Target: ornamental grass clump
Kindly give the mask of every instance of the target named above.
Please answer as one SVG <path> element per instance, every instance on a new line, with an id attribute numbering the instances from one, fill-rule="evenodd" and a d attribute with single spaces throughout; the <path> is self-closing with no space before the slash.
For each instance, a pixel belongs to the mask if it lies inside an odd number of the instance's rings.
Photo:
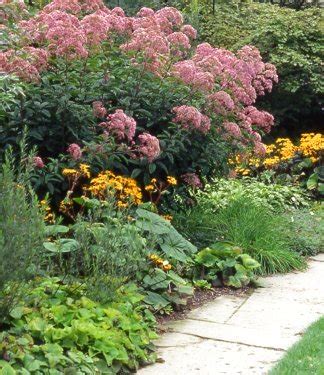
<path id="1" fill-rule="evenodd" d="M 186 234 L 187 238 L 199 247 L 207 247 L 215 242 L 224 240 L 229 241 L 242 248 L 243 252 L 248 254 L 258 262 L 261 266 L 258 272 L 262 274 L 284 273 L 293 270 L 300 270 L 306 267 L 305 261 L 295 252 L 290 249 L 290 240 L 287 233 L 288 224 L 282 215 L 271 213 L 268 208 L 260 206 L 254 202 L 253 198 L 243 197 L 241 196 L 228 202 L 227 206 L 221 209 L 214 211 L 203 206 L 197 206 L 193 208 L 185 214 L 178 214 L 174 216 L 173 221 L 176 228 Z"/>

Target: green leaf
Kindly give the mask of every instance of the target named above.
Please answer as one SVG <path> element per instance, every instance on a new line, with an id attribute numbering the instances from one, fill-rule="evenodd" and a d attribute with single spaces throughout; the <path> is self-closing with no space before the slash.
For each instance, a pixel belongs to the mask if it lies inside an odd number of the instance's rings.
<path id="1" fill-rule="evenodd" d="M 75 251 L 79 249 L 80 245 L 77 240 L 71 239 L 59 239 L 54 242 L 47 242 L 43 243 L 44 248 L 51 252 L 56 253 L 67 253 Z"/>
<path id="2" fill-rule="evenodd" d="M 155 172 L 156 168 L 156 164 L 151 163 L 150 165 L 149 163 L 149 170 L 150 174 L 153 174 Z"/>
<path id="3" fill-rule="evenodd" d="M 149 305 L 153 306 L 155 310 L 158 310 L 164 308 L 170 304 L 170 301 L 163 297 L 159 294 L 152 292 L 147 291 L 146 294 L 147 294 L 144 299 L 144 302 L 148 304 Z"/>
<path id="4" fill-rule="evenodd" d="M 10 315 L 12 318 L 16 319 L 20 319 L 24 314 L 24 308 L 22 306 L 19 306 L 15 307 L 15 308 L 11 310 Z"/>
<path id="5" fill-rule="evenodd" d="M 317 188 L 318 180 L 318 175 L 317 173 L 313 173 L 309 178 L 306 183 L 307 189 L 312 190 L 316 189 Z"/>
<path id="6" fill-rule="evenodd" d="M 0 360 L 0 374 L 3 375 L 16 375 L 16 371 L 13 368 L 9 363 L 2 360 Z"/>
<path id="7" fill-rule="evenodd" d="M 69 228 L 67 226 L 59 225 L 47 225 L 45 229 L 45 235 L 48 236 L 54 236 L 58 234 L 68 233 L 69 232 Z"/>
<path id="8" fill-rule="evenodd" d="M 150 289 L 156 290 L 159 289 L 165 289 L 169 287 L 170 282 L 166 273 L 157 267 L 151 274 L 145 276 L 143 280 L 143 284 Z"/>
<path id="9" fill-rule="evenodd" d="M 28 323 L 28 328 L 32 331 L 37 331 L 42 332 L 46 330 L 47 325 L 46 321 L 38 317 L 37 317 L 33 319 Z"/>
<path id="10" fill-rule="evenodd" d="M 152 212 L 139 208 L 136 211 L 137 217 L 138 215 L 139 220 L 137 220 L 136 225 L 141 229 L 145 231 L 146 231 L 160 235 L 168 233 L 170 230 L 170 226 L 169 222 L 162 218 L 158 215 Z"/>
<path id="11" fill-rule="evenodd" d="M 136 179 L 142 172 L 142 170 L 138 168 L 136 169 L 135 169 L 132 171 L 131 178 Z"/>

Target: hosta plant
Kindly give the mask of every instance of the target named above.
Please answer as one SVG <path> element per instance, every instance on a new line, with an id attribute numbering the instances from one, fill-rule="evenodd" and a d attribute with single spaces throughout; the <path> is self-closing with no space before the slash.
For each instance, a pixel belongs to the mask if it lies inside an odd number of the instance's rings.
<path id="1" fill-rule="evenodd" d="M 249 284 L 255 278 L 254 271 L 260 267 L 260 264 L 247 254 L 243 253 L 242 249 L 228 242 L 218 242 L 198 252 L 195 257 L 195 262 L 197 266 L 198 279 L 204 279 L 210 282 L 215 286 L 225 285 L 237 288 L 240 288 Z"/>

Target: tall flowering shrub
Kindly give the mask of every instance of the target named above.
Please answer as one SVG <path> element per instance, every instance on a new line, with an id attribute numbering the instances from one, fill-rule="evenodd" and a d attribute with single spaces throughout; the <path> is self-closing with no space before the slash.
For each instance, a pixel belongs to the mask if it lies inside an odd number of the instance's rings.
<path id="1" fill-rule="evenodd" d="M 154 175 L 208 174 L 219 167 L 233 149 L 253 148 L 258 155 L 264 153 L 265 149 L 262 143 L 262 136 L 270 131 L 274 121 L 272 115 L 253 106 L 257 98 L 270 91 L 278 79 L 275 67 L 262 61 L 259 51 L 254 46 L 245 46 L 235 53 L 203 43 L 193 47 L 197 32 L 192 26 L 184 24 L 183 15 L 176 9 L 168 6 L 157 11 L 144 7 L 133 17 L 128 17 L 120 7 L 108 9 L 101 0 L 54 0 L 35 15 L 26 15 L 26 10 L 17 20 L 15 27 L 6 26 L 9 42 L 6 50 L 0 53 L 0 71 L 15 75 L 28 83 L 26 95 L 9 113 L 1 134 L 4 141 L 12 142 L 12 131 L 18 134 L 24 124 L 29 127 L 31 139 L 38 145 L 45 164 L 48 159 L 68 152 L 73 159 L 88 158 L 97 170 L 116 169 L 148 181 Z"/>

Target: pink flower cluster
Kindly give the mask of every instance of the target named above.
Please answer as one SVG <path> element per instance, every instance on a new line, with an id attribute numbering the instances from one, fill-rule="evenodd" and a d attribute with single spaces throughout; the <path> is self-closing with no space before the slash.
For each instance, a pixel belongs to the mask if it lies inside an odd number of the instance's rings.
<path id="1" fill-rule="evenodd" d="M 92 46 L 96 46 L 109 38 L 111 33 L 128 34 L 132 33 L 132 19 L 125 16 L 124 11 L 120 8 L 115 8 L 111 10 L 104 6 L 102 0 L 54 0 L 33 17 L 26 21 L 21 21 L 19 25 L 22 35 L 27 43 L 47 46 L 50 53 L 55 56 L 71 59 L 86 57 L 89 53 Z"/>
<path id="2" fill-rule="evenodd" d="M 182 180 L 188 185 L 194 188 L 202 188 L 202 183 L 199 177 L 196 173 L 189 173 L 189 172 L 181 176 Z"/>
<path id="3" fill-rule="evenodd" d="M 138 12 L 137 16 L 132 19 L 133 32 L 128 42 L 121 46 L 122 50 L 127 51 L 134 56 L 140 53 L 145 59 L 144 65 L 149 70 L 159 76 L 165 65 L 165 62 L 169 60 L 173 57 L 180 58 L 185 55 L 187 51 L 191 48 L 190 39 L 196 38 L 196 31 L 191 25 L 183 25 L 183 18 L 180 12 L 176 9 L 172 7 L 166 7 L 156 12 L 149 8 L 143 8 Z"/>
<path id="4" fill-rule="evenodd" d="M 236 123 L 232 122 L 225 121 L 223 125 L 223 126 L 225 130 L 225 134 L 226 138 L 229 136 L 239 139 L 242 137 L 241 129 L 240 128 Z"/>
<path id="5" fill-rule="evenodd" d="M 93 109 L 93 113 L 95 117 L 99 118 L 103 118 L 107 115 L 107 111 L 105 107 L 104 107 L 102 102 L 100 101 L 94 101 L 92 105 Z"/>
<path id="6" fill-rule="evenodd" d="M 131 58 L 134 64 L 143 64 L 143 67 L 164 79 L 176 79 L 192 88 L 205 102 L 198 108 L 188 105 L 182 105 L 188 101 L 179 102 L 172 110 L 175 116 L 173 121 L 185 129 L 192 130 L 205 134 L 210 130 L 212 120 L 217 126 L 217 131 L 233 142 L 245 144 L 249 142 L 254 146 L 258 153 L 262 152 L 261 134 L 269 132 L 274 123 L 273 117 L 265 111 L 260 111 L 253 106 L 257 97 L 271 91 L 274 83 L 278 81 L 276 70 L 272 64 L 264 63 L 257 48 L 250 46 L 245 46 L 236 53 L 204 43 L 198 45 L 195 51 L 190 52 L 192 42 L 197 36 L 197 32 L 191 25 L 186 25 L 180 12 L 172 7 L 166 7 L 156 11 L 145 7 L 140 10 L 135 17 L 127 17 L 121 8 L 108 9 L 102 0 L 53 0 L 34 16 L 18 23 L 22 39 L 17 43 L 23 47 L 19 51 L 9 50 L 0 53 L 0 70 L 7 73 L 14 74 L 28 81 L 38 81 L 42 71 L 46 68 L 53 57 L 69 60 L 86 58 L 99 50 L 101 46 L 108 47 L 116 41 L 119 45 L 122 56 Z M 119 141 L 134 142 L 137 121 L 127 115 L 120 109 L 107 117 L 107 111 L 101 102 L 93 102 L 93 113 L 98 118 L 107 120 L 100 124 L 108 134 L 112 135 Z M 144 133 L 138 137 L 138 152 L 152 161 L 161 152 L 157 137 Z M 70 151 L 72 157 L 78 154 L 74 145 Z"/>
<path id="7" fill-rule="evenodd" d="M 260 154 L 262 152 L 261 139 L 259 132 L 268 133 L 274 124 L 273 116 L 264 111 L 260 111 L 252 106 L 258 95 L 262 95 L 272 90 L 272 84 L 279 80 L 274 66 L 263 62 L 259 52 L 255 47 L 245 46 L 235 54 L 222 48 L 214 48 L 206 42 L 197 46 L 196 52 L 191 59 L 179 61 L 173 65 L 173 75 L 192 88 L 204 92 L 206 99 L 207 109 L 223 122 L 222 130 L 226 139 L 235 139 L 244 143 L 250 141 Z M 186 109 L 180 120 L 176 117 L 176 122 L 180 122 L 186 127 L 190 124 L 197 124 L 197 114 L 193 116 L 194 111 Z M 191 121 L 186 120 L 187 116 L 191 116 Z"/>
<path id="8" fill-rule="evenodd" d="M 193 129 L 205 134 L 209 131 L 211 124 L 210 119 L 205 115 L 200 112 L 197 108 L 190 106 L 182 105 L 184 106 L 173 107 L 172 111 L 175 115 L 173 122 L 181 124 L 184 129 Z"/>
<path id="9" fill-rule="evenodd" d="M 34 157 L 33 158 L 33 165 L 37 168 L 41 169 L 44 168 L 45 165 L 41 157 L 37 156 L 36 156 Z"/>
<path id="10" fill-rule="evenodd" d="M 173 67 L 173 75 L 177 77 L 184 83 L 191 86 L 196 89 L 207 93 L 213 90 L 214 84 L 214 77 L 211 73 L 204 70 L 196 66 L 194 62 L 189 60 L 184 60 L 186 61 L 181 61 L 176 63 Z"/>
<path id="11" fill-rule="evenodd" d="M 102 0 L 54 0 L 44 7 L 42 11 L 49 13 L 58 10 L 65 11 L 76 15 L 82 12 L 87 13 L 91 13 L 99 10 L 105 8 L 104 4 Z"/>
<path id="12" fill-rule="evenodd" d="M 171 53 L 175 56 L 181 57 L 187 53 L 185 52 L 191 48 L 190 41 L 187 35 L 182 32 L 173 32 L 167 36 L 167 39 L 170 45 L 171 51 Z"/>
<path id="13" fill-rule="evenodd" d="M 39 73 L 46 69 L 48 61 L 48 55 L 46 50 L 38 48 L 30 47 L 25 47 L 18 51 L 10 50 L 4 52 L 0 52 L 0 72 L 4 72 L 10 74 L 14 74 L 24 80 L 31 82 L 38 82 L 40 78 Z"/>
<path id="14" fill-rule="evenodd" d="M 135 135 L 136 127 L 136 122 L 133 118 L 126 115 L 123 110 L 119 109 L 112 114 L 108 115 L 107 119 L 108 121 L 100 124 L 100 126 L 106 130 L 110 134 L 116 137 L 116 139 L 120 141 L 124 140 L 128 141 L 132 141 Z"/>
<path id="15" fill-rule="evenodd" d="M 265 111 L 261 111 L 256 108 L 257 107 L 251 106 L 247 106 L 241 113 L 241 117 L 243 120 L 246 129 L 250 129 L 253 125 L 254 126 L 264 131 L 262 132 L 269 133 L 271 129 L 274 124 L 274 117 L 269 113 Z"/>
<path id="16" fill-rule="evenodd" d="M 142 133 L 137 138 L 137 145 L 134 140 L 136 129 L 136 123 L 135 119 L 125 114 L 123 110 L 117 109 L 114 113 L 107 116 L 107 121 L 99 124 L 100 127 L 104 129 L 105 134 L 113 135 L 118 141 L 124 142 L 128 142 L 132 145 L 129 147 L 125 145 L 126 149 L 128 149 L 133 157 L 146 158 L 150 163 L 160 155 L 160 144 L 158 138 L 148 133 Z M 94 116 L 101 118 L 106 116 L 106 110 L 100 101 L 93 102 Z"/>
<path id="17" fill-rule="evenodd" d="M 270 64 L 263 63 L 259 52 L 255 47 L 249 46 L 243 47 L 236 55 L 228 50 L 218 48 L 214 48 L 207 43 L 204 43 L 197 46 L 196 52 L 192 59 L 179 62 L 174 65 L 174 75 L 180 78 L 185 84 L 190 84 L 196 88 L 200 86 L 205 90 L 212 91 L 215 83 L 232 92 L 232 100 L 236 103 L 246 105 L 251 105 L 256 99 L 257 94 L 263 94 L 272 89 L 272 83 L 278 80 L 274 66 Z M 195 82 L 201 77 L 202 73 L 208 74 L 211 76 L 210 80 L 213 84 L 202 86 Z"/>
<path id="18" fill-rule="evenodd" d="M 161 150 L 160 151 L 160 146 L 158 138 L 148 133 L 143 133 L 138 136 L 139 145 L 137 146 L 137 150 L 141 158 L 147 158 L 147 159 L 150 163 L 157 158 L 160 154 Z"/>
<path id="19" fill-rule="evenodd" d="M 208 96 L 209 105 L 212 111 L 217 114 L 222 114 L 224 115 L 229 112 L 234 110 L 235 106 L 235 104 L 233 100 L 230 95 L 226 92 L 221 90 L 214 93 Z"/>
<path id="20" fill-rule="evenodd" d="M 70 155 L 74 160 L 78 160 L 82 158 L 82 151 L 79 145 L 78 145 L 74 143 L 72 144 L 70 144 L 67 150 Z"/>

